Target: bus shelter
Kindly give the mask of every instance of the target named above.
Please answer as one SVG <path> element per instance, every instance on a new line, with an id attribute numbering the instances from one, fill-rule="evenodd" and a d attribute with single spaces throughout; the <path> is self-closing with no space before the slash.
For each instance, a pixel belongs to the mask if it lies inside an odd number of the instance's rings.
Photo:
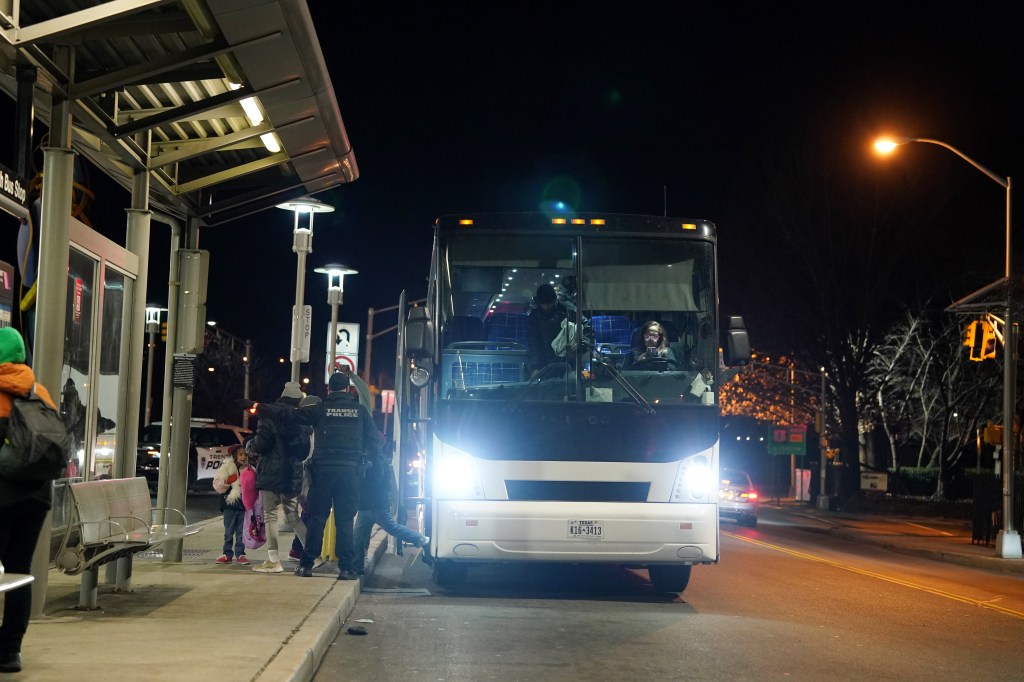
<path id="1" fill-rule="evenodd" d="M 310 195 L 356 180 L 359 174 L 306 0 L 107 0 L 10 0 L 0 10 L 0 89 L 16 101 L 14 175 L 26 179 L 39 123 L 47 128 L 35 213 L 30 195 L 23 204 L 6 200 L 0 206 L 32 231 L 38 264 L 31 336 L 34 374 L 62 400 L 61 410 L 81 409 L 82 421 L 78 470 L 84 478 L 133 476 L 140 410 L 151 222 L 155 220 L 170 227 L 171 269 L 168 286 L 168 359 L 202 351 L 207 258 L 199 248 L 199 231 L 230 224 L 233 229 L 246 229 L 245 217 L 292 199 Z M 115 244 L 73 217 L 74 164 L 85 160 L 130 192 L 124 244 Z M 158 506 L 184 508 L 191 388 L 177 384 L 164 387 L 162 462 Z M 40 614 L 46 590 L 47 542 L 40 542 L 33 568 L 34 609 Z M 180 545 L 165 551 L 165 560 L 180 560 Z M 171 410 L 182 428 L 171 428 Z"/>

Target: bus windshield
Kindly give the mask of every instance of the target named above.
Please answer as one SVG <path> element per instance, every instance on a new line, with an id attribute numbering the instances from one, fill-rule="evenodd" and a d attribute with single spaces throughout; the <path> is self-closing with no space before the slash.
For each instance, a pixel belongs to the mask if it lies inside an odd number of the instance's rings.
<path id="1" fill-rule="evenodd" d="M 441 246 L 438 280 L 440 309 L 442 372 L 439 398 L 454 400 L 567 401 L 628 404 L 653 409 L 667 405 L 716 405 L 716 389 L 713 385 L 718 353 L 715 313 L 713 244 L 709 241 L 662 235 L 614 236 L 610 235 L 478 234 L 452 234 Z"/>

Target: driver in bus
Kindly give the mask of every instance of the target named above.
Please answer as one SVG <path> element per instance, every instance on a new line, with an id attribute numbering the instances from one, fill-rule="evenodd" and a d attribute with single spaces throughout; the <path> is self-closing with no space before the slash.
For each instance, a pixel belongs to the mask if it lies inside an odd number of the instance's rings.
<path id="1" fill-rule="evenodd" d="M 652 320 L 645 323 L 634 336 L 633 347 L 623 363 L 623 370 L 636 370 L 653 369 L 658 365 L 670 369 L 680 369 L 682 365 L 675 348 L 671 347 L 665 329 L 659 322 Z"/>

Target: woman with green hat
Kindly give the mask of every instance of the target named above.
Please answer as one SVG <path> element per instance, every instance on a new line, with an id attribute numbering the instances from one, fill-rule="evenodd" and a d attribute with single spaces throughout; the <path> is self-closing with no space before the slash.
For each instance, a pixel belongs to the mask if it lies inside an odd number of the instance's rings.
<path id="1" fill-rule="evenodd" d="M 31 572 L 32 558 L 41 528 L 51 504 L 52 482 L 48 480 L 37 482 L 11 481 L 0 476 L 0 559 L 6 572 L 27 574 Z M 25 395 L 33 389 L 48 404 L 55 407 L 47 389 L 36 382 L 32 369 L 25 364 L 26 355 L 24 342 L 20 333 L 12 327 L 2 327 L 0 331 L 0 442 L 5 438 L 14 395 Z M 21 671 L 21 645 L 29 623 L 32 596 L 31 585 L 5 593 L 3 619 L 0 625 L 0 673 L 12 673 Z"/>

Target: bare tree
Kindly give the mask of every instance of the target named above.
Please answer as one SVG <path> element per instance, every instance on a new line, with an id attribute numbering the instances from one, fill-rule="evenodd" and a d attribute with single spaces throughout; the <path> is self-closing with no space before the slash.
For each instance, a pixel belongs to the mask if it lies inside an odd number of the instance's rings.
<path id="1" fill-rule="evenodd" d="M 942 312 L 909 313 L 893 327 L 875 350 L 869 375 L 875 400 L 871 414 L 877 424 L 884 429 L 890 447 L 891 467 L 897 471 L 909 455 L 916 466 L 938 469 L 939 474 L 933 498 L 945 499 L 948 479 L 951 472 L 964 468 L 962 459 L 971 448 L 980 425 L 998 414 L 1000 373 L 997 363 L 969 363 L 962 345 L 960 324 L 955 316 Z"/>

